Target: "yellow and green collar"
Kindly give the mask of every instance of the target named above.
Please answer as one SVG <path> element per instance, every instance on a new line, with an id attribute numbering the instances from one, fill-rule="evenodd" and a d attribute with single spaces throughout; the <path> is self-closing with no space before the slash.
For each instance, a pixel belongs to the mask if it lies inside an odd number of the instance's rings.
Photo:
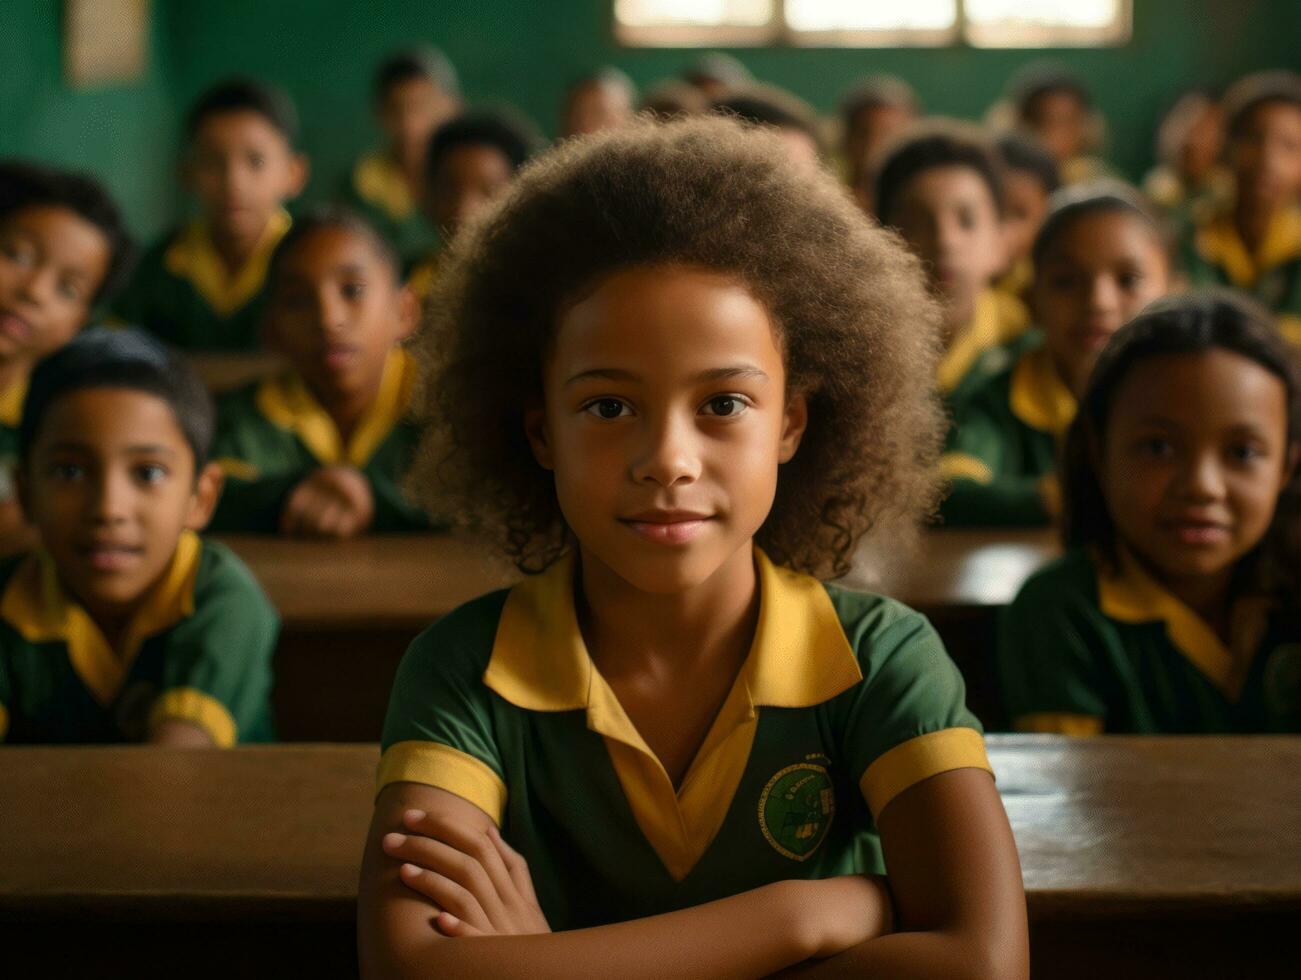
<path id="1" fill-rule="evenodd" d="M 1013 296 L 988 288 L 977 297 L 973 318 L 968 328 L 956 337 L 952 345 L 941 359 L 937 369 L 937 383 L 940 391 L 946 394 L 954 390 L 984 351 L 1017 338 L 1028 326 L 1029 318 L 1023 304 Z"/>
<path id="2" fill-rule="evenodd" d="M 28 387 L 28 379 L 24 377 L 0 392 L 0 424 L 12 429 L 17 429 L 21 422 L 22 410 Z"/>
<path id="3" fill-rule="evenodd" d="M 1112 619 L 1129 623 L 1164 622 L 1169 641 L 1232 701 L 1239 699 L 1254 654 L 1264 634 L 1270 605 L 1267 600 L 1245 599 L 1235 603 L 1232 616 L 1233 648 L 1228 647 L 1206 621 L 1155 580 L 1130 553 L 1121 551 L 1119 569 L 1112 573 L 1099 565 L 1098 590 L 1101 612 Z"/>
<path id="4" fill-rule="evenodd" d="M 1195 237 L 1195 245 L 1203 257 L 1223 268 L 1237 288 L 1250 288 L 1268 271 L 1301 255 L 1301 207 L 1292 207 L 1275 215 L 1255 255 L 1249 252 L 1238 231 L 1230 211 L 1222 211 L 1199 229 Z"/>
<path id="5" fill-rule="evenodd" d="M 193 220 L 167 250 L 164 257 L 164 265 L 169 272 L 188 281 L 219 316 L 228 316 L 249 302 L 263 287 L 272 253 L 291 225 L 290 215 L 282 209 L 271 216 L 251 255 L 236 274 L 231 275 L 216 249 L 207 223 L 202 219 Z"/>
<path id="6" fill-rule="evenodd" d="M 201 538 L 189 530 L 181 534 L 174 556 L 158 583 L 144 596 L 126 631 L 122 650 L 114 651 L 86 610 L 64 591 L 49 553 L 39 552 L 26 558 L 13 575 L 0 600 L 0 616 L 31 643 L 65 641 L 74 670 L 99 703 L 108 706 L 118 694 L 144 639 L 168 629 L 194 612 L 194 588 L 202 550 Z"/>
<path id="7" fill-rule="evenodd" d="M 415 380 L 416 366 L 410 355 L 396 347 L 387 356 L 376 398 L 359 423 L 346 446 L 332 418 L 312 393 L 300 375 L 290 371 L 267 379 L 259 385 L 255 397 L 258 410 L 272 423 L 295 434 L 322 465 L 348 464 L 362 469 L 407 413 Z"/>
<path id="8" fill-rule="evenodd" d="M 1058 373 L 1045 346 L 1025 353 L 1013 368 L 1010 391 L 1010 408 L 1014 415 L 1028 426 L 1060 438 L 1072 422 L 1077 410 L 1076 399 Z"/>
<path id="9" fill-rule="evenodd" d="M 574 562 L 570 557 L 512 589 L 503 610 L 484 683 L 504 699 L 528 711 L 555 712 L 586 709 L 587 728 L 603 736 L 610 760 L 638 825 L 673 879 L 681 881 L 704 853 L 722 825 L 746 767 L 757 730 L 757 706 L 806 707 L 827 701 L 863 679 L 857 660 L 826 591 L 817 580 L 774 566 L 759 549 L 754 549 L 761 603 L 758 624 L 748 657 L 680 785 L 676 788 L 589 657 L 579 629 L 573 598 Z"/>
<path id="10" fill-rule="evenodd" d="M 388 153 L 376 152 L 362 157 L 355 166 L 352 177 L 354 188 L 359 197 L 382 210 L 393 220 L 405 220 L 415 211 L 415 205 L 407 181 L 396 161 Z"/>

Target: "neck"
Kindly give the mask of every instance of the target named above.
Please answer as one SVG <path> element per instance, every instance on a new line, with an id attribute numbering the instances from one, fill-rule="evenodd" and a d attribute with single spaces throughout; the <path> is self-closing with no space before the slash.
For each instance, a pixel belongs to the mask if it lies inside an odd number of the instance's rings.
<path id="1" fill-rule="evenodd" d="M 213 224 L 210 228 L 211 238 L 218 255 L 231 275 L 238 273 L 249 259 L 256 248 L 262 231 L 252 236 L 224 229 L 220 229 Z"/>
<path id="2" fill-rule="evenodd" d="M 1268 233 L 1269 227 L 1278 209 L 1271 203 L 1251 199 L 1239 194 L 1234 211 L 1234 222 L 1238 232 L 1249 252 L 1254 254 L 1259 248 Z"/>
<path id="3" fill-rule="evenodd" d="M 707 667 L 736 673 L 748 654 L 757 623 L 760 600 L 752 546 L 748 541 L 706 581 L 685 591 L 666 594 L 650 593 L 634 587 L 584 549 L 581 553 L 579 620 L 592 658 L 603 675 L 613 681 L 624 675 L 650 671 L 662 674 L 690 674 Z"/>
<path id="4" fill-rule="evenodd" d="M 366 413 L 376 400 L 379 385 L 377 381 L 374 386 L 360 391 L 342 393 L 337 392 L 331 397 L 323 398 L 317 393 L 318 398 L 338 430 L 342 441 L 346 445 Z"/>
<path id="5" fill-rule="evenodd" d="M 942 337 L 945 350 L 951 348 L 958 338 L 969 329 L 975 316 L 976 296 L 965 296 L 960 298 L 955 298 L 944 305 L 942 324 Z"/>
<path id="6" fill-rule="evenodd" d="M 1226 630 L 1231 602 L 1231 587 L 1234 569 L 1232 565 L 1212 574 L 1171 576 L 1162 574 L 1148 563 L 1139 559 L 1151 575 L 1159 581 L 1174 596 L 1223 636 Z"/>
<path id="7" fill-rule="evenodd" d="M 392 156 L 397 165 L 411 193 L 418 199 L 424 182 L 424 173 L 425 157 L 422 151 L 406 151 L 399 147 L 394 147 L 391 151 Z"/>

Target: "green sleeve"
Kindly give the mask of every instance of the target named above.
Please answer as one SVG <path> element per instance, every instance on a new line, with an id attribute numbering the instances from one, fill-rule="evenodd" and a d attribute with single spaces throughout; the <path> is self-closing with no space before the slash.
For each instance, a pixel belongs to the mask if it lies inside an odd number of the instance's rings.
<path id="1" fill-rule="evenodd" d="M 174 714 L 164 706 L 154 717 L 183 716 L 195 699 L 186 700 L 186 692 L 198 692 L 224 706 L 234 724 L 235 741 L 261 740 L 269 737 L 273 659 L 279 628 L 279 617 L 251 573 L 233 553 L 217 543 L 205 542 L 194 598 L 194 612 L 168 633 L 160 705 L 176 705 Z"/>
<path id="2" fill-rule="evenodd" d="M 875 816 L 896 794 L 916 782 L 950 769 L 974 766 L 988 769 L 979 722 L 965 705 L 965 681 L 926 618 L 893 600 L 836 590 L 832 593 L 848 638 L 857 654 L 864 680 L 837 698 L 834 707 L 836 730 L 850 774 L 858 783 Z"/>
<path id="3" fill-rule="evenodd" d="M 1015 727 L 1030 730 L 1066 730 L 1052 719 L 1105 719 L 1107 708 L 1103 667 L 1107 651 L 1117 640 L 1097 605 L 1096 588 L 1090 583 L 1094 567 L 1082 553 L 1075 552 L 1031 577 L 1000 618 L 996 657 L 996 664 L 1007 712 Z"/>
<path id="4" fill-rule="evenodd" d="M 255 404 L 255 385 L 223 396 L 218 406 L 218 423 L 211 456 L 222 467 L 225 477 L 223 491 L 209 527 L 212 532 L 274 533 L 278 530 L 281 512 L 288 494 L 315 469 L 292 435 L 282 431 L 263 418 Z"/>

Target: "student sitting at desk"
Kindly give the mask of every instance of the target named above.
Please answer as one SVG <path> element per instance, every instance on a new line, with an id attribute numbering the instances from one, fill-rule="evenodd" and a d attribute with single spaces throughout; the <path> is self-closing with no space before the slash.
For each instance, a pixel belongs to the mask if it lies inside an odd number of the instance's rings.
<path id="1" fill-rule="evenodd" d="M 226 547 L 198 538 L 221 490 L 221 471 L 206 461 L 214 422 L 211 401 L 202 384 L 184 362 L 153 339 L 137 331 L 94 328 L 39 364 L 31 377 L 19 437 L 19 486 L 25 511 L 41 533 L 45 551 L 0 566 L 0 736 L 11 742 L 139 742 L 191 747 L 222 746 L 270 738 L 271 664 L 279 618 L 244 565 Z"/>
<path id="2" fill-rule="evenodd" d="M 1017 729 L 1068 733 L 1156 733 L 1301 732 L 1301 379 L 1286 344 L 1275 334 L 1264 311 L 1228 294 L 1212 293 L 1171 297 L 1149 307 L 1116 335 L 1098 360 L 1068 438 L 1065 461 L 1064 539 L 1071 551 L 1027 581 L 1005 616 L 997 653 L 1006 704 Z"/>
<path id="3" fill-rule="evenodd" d="M 430 521 L 421 509 L 407 501 L 400 487 L 420 431 L 409 415 L 416 366 L 400 345 L 416 327 L 419 305 L 401 281 L 398 260 L 390 244 L 359 217 L 341 208 L 328 208 L 303 216 L 279 246 L 271 261 L 269 307 L 266 325 L 268 344 L 289 362 L 290 369 L 223 396 L 213 454 L 226 474 L 226 490 L 214 516 L 213 529 L 227 531 L 278 532 L 292 535 L 348 537 L 368 531 L 428 530 Z"/>
<path id="4" fill-rule="evenodd" d="M 459 607 L 413 642 L 394 682 L 359 900 L 361 964 L 365 976 L 765 976 L 793 966 L 803 975 L 1023 978 L 1027 967 L 1025 908 L 1016 851 L 960 675 L 925 619 L 890 599 L 829 586 L 870 528 L 915 518 L 931 499 L 940 420 L 930 383 L 937 319 L 916 260 L 860 213 L 831 174 L 800 169 L 779 133 L 714 117 L 668 124 L 640 123 L 563 144 L 524 173 L 515 189 L 466 230 L 439 285 L 422 349 L 438 368 L 428 391 L 440 417 L 413 478 L 467 521 L 493 529 L 502 553 L 538 575 Z"/>

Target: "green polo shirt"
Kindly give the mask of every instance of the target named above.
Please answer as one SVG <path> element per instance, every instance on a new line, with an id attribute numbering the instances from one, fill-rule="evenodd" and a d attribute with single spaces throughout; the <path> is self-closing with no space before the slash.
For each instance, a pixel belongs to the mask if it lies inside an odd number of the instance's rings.
<path id="1" fill-rule="evenodd" d="M 211 453 L 226 475 L 225 487 L 210 526 L 212 531 L 273 533 L 278 529 L 281 511 L 292 489 L 322 466 L 344 464 L 357 468 L 369 481 L 374 501 L 373 532 L 429 530 L 432 525 L 425 512 L 406 498 L 401 485 L 419 440 L 420 428 L 407 419 L 416 370 L 413 360 L 403 351 L 395 349 L 388 356 L 377 397 L 346 444 L 330 416 L 295 372 L 273 376 L 226 395 L 218 402 L 218 427 Z"/>
<path id="2" fill-rule="evenodd" d="M 977 296 L 972 322 L 955 339 L 938 363 L 936 378 L 938 388 L 947 405 L 960 405 L 987 377 L 1005 367 L 1011 354 L 1018 351 L 1025 340 L 1030 326 L 1028 311 L 1018 298 L 990 287 Z"/>
<path id="3" fill-rule="evenodd" d="M 374 152 L 360 157 L 347 176 L 340 197 L 342 202 L 361 215 L 381 234 L 390 241 L 399 256 L 404 269 L 409 267 L 437 244 L 438 236 L 413 199 L 404 176 L 391 156 L 383 152 Z"/>
<path id="4" fill-rule="evenodd" d="M 91 743 L 141 741 L 163 720 L 183 720 L 204 728 L 219 747 L 272 738 L 270 703 L 272 660 L 280 621 L 248 569 L 226 548 L 185 531 L 162 579 L 143 600 L 126 632 L 123 651 L 114 651 L 85 610 L 64 592 L 49 556 L 43 553 L 10 561 L 0 568 L 0 739 L 13 743 Z"/>
<path id="5" fill-rule="evenodd" d="M 990 378 L 956 409 L 945 454 L 941 457 L 941 471 L 950 483 L 950 493 L 941 506 L 941 519 L 950 526 L 1045 526 L 1059 510 L 1060 491 L 1055 473 L 1059 445 L 1077 410 L 1076 400 L 1056 371 L 1045 347 L 1037 347 L 1022 354 L 1012 366 Z"/>
<path id="6" fill-rule="evenodd" d="M 1295 206 L 1276 214 L 1263 240 L 1254 254 L 1249 251 L 1239 235 L 1230 210 L 1222 209 L 1194 227 L 1183 243 L 1181 259 L 1192 284 L 1229 286 L 1246 292 L 1277 314 L 1280 333 L 1293 344 L 1301 345 L 1301 206 Z"/>
<path id="7" fill-rule="evenodd" d="M 1194 734 L 1248 732 L 1301 732 L 1301 630 L 1263 600 L 1240 600 L 1233 611 L 1232 646 L 1227 646 L 1207 624 L 1128 557 L 1114 574 L 1084 550 L 1073 550 L 1029 579 L 1001 622 L 997 659 L 1007 710 L 1018 730 L 1082 733 Z"/>
<path id="8" fill-rule="evenodd" d="M 114 302 L 111 309 L 114 319 L 144 328 L 176 348 L 187 351 L 244 351 L 260 349 L 260 326 L 265 307 L 267 269 L 272 252 L 291 225 L 290 216 L 282 210 L 273 216 L 250 257 L 236 274 L 231 274 L 216 250 L 205 222 L 197 218 L 149 250 L 141 259 L 127 287 Z"/>
<path id="9" fill-rule="evenodd" d="M 586 652 L 573 606 L 573 560 L 566 559 L 508 591 L 492 593 L 459 608 L 416 638 L 399 668 L 384 728 L 378 785 L 408 781 L 446 789 L 479 806 L 502 827 L 505 838 L 527 859 L 541 905 L 553 929 L 567 929 L 635 918 L 707 902 L 778 880 L 884 871 L 875 817 L 899 792 L 935 774 L 964 767 L 989 768 L 977 719 L 964 706 L 964 682 L 927 620 L 894 601 L 833 587 L 774 565 L 756 550 L 761 610 L 751 651 L 688 772 L 676 790 Z"/>

